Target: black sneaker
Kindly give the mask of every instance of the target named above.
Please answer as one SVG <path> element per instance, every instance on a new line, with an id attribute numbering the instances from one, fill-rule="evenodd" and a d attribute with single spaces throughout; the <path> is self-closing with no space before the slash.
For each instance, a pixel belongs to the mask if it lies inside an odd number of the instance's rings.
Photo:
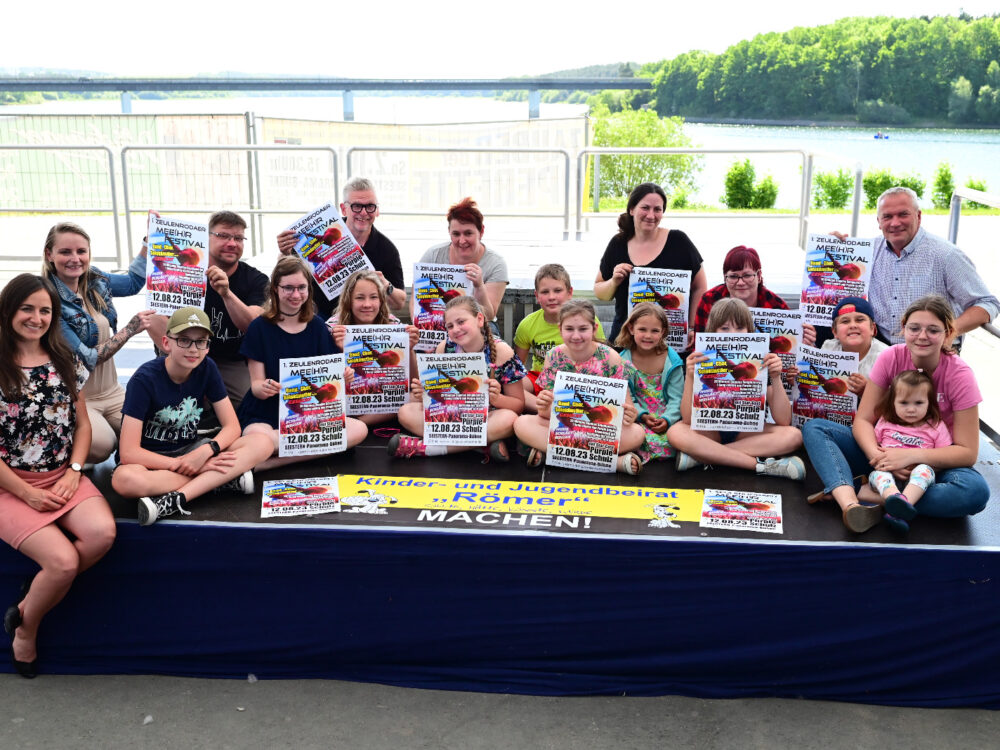
<path id="1" fill-rule="evenodd" d="M 173 491 L 158 496 L 138 498 L 138 519 L 141 526 L 147 526 L 152 524 L 160 518 L 179 513 L 183 515 L 192 515 L 186 508 L 186 498 L 182 492 Z"/>
<path id="2" fill-rule="evenodd" d="M 221 485 L 212 491 L 216 493 L 233 492 L 248 495 L 253 494 L 254 490 L 254 481 L 252 472 L 249 470 L 239 476 Z"/>

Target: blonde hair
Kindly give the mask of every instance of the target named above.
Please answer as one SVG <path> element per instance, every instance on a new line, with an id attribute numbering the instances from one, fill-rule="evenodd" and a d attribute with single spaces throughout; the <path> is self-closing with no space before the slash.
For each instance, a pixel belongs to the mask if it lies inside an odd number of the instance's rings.
<path id="1" fill-rule="evenodd" d="M 660 305 L 649 302 L 642 302 L 635 306 L 622 326 L 614 342 L 615 346 L 631 350 L 635 345 L 635 340 L 631 328 L 641 317 L 652 316 L 659 322 L 664 332 L 663 336 L 654 349 L 655 354 L 663 353 L 668 347 L 666 340 L 669 329 L 669 320 L 667 314 Z"/>
<path id="2" fill-rule="evenodd" d="M 495 364 L 497 355 L 495 341 L 490 324 L 478 302 L 471 296 L 464 295 L 451 299 L 446 305 L 444 314 L 447 315 L 448 311 L 461 307 L 464 308 L 475 316 L 482 316 L 483 323 L 480 329 L 484 340 L 489 362 Z"/>
<path id="3" fill-rule="evenodd" d="M 91 240 L 88 233 L 80 226 L 71 222 L 61 222 L 52 226 L 48 232 L 44 246 L 42 269 L 42 277 L 49 280 L 57 276 L 54 264 L 47 256 L 54 248 L 58 235 L 65 233 L 72 233 L 82 237 L 87 241 L 89 257 Z M 98 312 L 105 312 L 109 309 L 104 299 L 92 289 L 90 285 L 96 275 L 90 267 L 88 258 L 88 272 L 79 278 L 77 293 L 87 306 Z"/>
<path id="4" fill-rule="evenodd" d="M 364 270 L 356 272 L 349 277 L 340 295 L 337 317 L 339 323 L 345 325 L 357 325 L 352 308 L 352 297 L 359 282 L 368 281 L 375 285 L 379 299 L 379 309 L 373 324 L 381 325 L 390 323 L 391 319 L 385 290 L 377 274 L 373 271 Z"/>
<path id="5" fill-rule="evenodd" d="M 713 304 L 706 325 L 706 332 L 713 333 L 725 323 L 732 322 L 737 328 L 744 328 L 749 333 L 755 332 L 755 328 L 752 315 L 747 305 L 739 299 L 728 297 L 719 300 Z"/>
<path id="6" fill-rule="evenodd" d="M 941 348 L 942 352 L 946 354 L 957 354 L 950 344 L 956 332 L 954 312 L 946 298 L 937 294 L 930 294 L 917 299 L 906 309 L 901 318 L 901 325 L 899 333 L 901 336 L 909 318 L 915 312 L 926 311 L 938 318 L 945 328 L 945 333 Z"/>

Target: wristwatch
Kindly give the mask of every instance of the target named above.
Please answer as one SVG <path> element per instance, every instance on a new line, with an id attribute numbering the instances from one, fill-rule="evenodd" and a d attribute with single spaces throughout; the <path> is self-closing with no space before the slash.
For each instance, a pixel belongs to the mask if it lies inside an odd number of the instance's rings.
<path id="1" fill-rule="evenodd" d="M 213 452 L 213 457 L 218 456 L 221 452 L 221 448 L 218 443 L 214 440 L 210 440 L 208 443 Z"/>
<path id="2" fill-rule="evenodd" d="M 386 294 L 387 296 L 391 296 L 394 291 L 394 285 L 390 282 L 389 282 L 386 287 Z"/>
<path id="3" fill-rule="evenodd" d="M 70 464 L 69 468 L 79 473 L 81 473 L 83 468 L 81 464 L 77 462 L 74 462 Z"/>

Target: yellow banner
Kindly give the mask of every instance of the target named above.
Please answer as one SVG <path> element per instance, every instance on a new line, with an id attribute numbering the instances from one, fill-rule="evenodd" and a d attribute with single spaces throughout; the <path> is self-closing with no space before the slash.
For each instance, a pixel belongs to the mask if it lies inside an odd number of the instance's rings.
<path id="1" fill-rule="evenodd" d="M 382 508 L 403 508 L 423 510 L 445 510 L 451 512 L 492 512 L 655 520 L 669 518 L 676 521 L 699 522 L 704 491 L 657 488 L 539 482 L 475 481 L 419 477 L 383 477 L 338 474 L 340 498 L 381 496 L 385 499 L 377 505 Z"/>

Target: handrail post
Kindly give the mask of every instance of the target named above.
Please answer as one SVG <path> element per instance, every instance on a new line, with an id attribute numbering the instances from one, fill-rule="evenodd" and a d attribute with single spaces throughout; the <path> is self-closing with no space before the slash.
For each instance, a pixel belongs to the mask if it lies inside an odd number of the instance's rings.
<path id="1" fill-rule="evenodd" d="M 800 214 L 799 247 L 805 248 L 807 240 L 809 217 L 811 198 L 814 158 L 812 153 L 802 152 L 803 161 Z"/>
<path id="2" fill-rule="evenodd" d="M 961 213 L 962 197 L 954 192 L 951 197 L 949 225 L 948 234 L 948 241 L 955 244 L 957 240 L 959 221 Z"/>
<path id="3" fill-rule="evenodd" d="M 123 186 L 123 207 L 126 225 L 128 256 L 130 262 L 134 257 L 132 239 L 131 216 L 129 193 L 127 159 L 128 146 L 124 146 L 121 151 L 122 176 Z"/>
<path id="4" fill-rule="evenodd" d="M 863 166 L 859 161 L 856 166 L 855 175 L 855 180 L 852 204 L 851 228 L 850 232 L 851 236 L 857 236 L 858 231 L 862 190 L 863 188 Z"/>
<path id="5" fill-rule="evenodd" d="M 107 155 L 108 161 L 110 192 L 115 242 L 115 249 L 119 264 L 122 264 L 119 218 L 118 211 L 116 186 L 115 181 L 114 158 L 113 153 L 109 147 L 105 146 L 103 148 Z"/>

